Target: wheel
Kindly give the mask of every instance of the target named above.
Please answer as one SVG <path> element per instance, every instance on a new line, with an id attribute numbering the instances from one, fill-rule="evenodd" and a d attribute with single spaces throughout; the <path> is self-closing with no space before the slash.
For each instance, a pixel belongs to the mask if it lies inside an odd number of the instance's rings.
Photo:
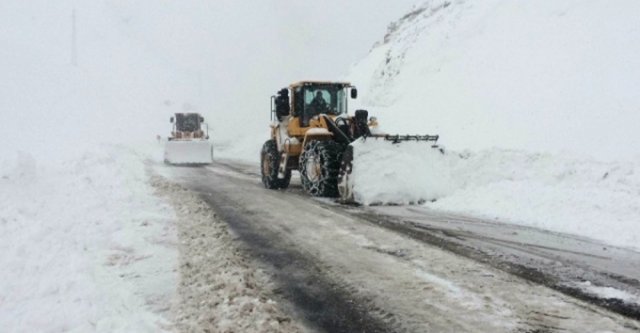
<path id="1" fill-rule="evenodd" d="M 287 188 L 290 182 L 291 174 L 291 170 L 286 170 L 284 178 L 278 178 L 278 170 L 280 159 L 280 155 L 277 149 L 277 143 L 273 140 L 268 140 L 263 145 L 261 153 L 261 165 L 262 181 L 265 187 L 269 189 L 274 189 Z"/>
<path id="2" fill-rule="evenodd" d="M 348 145 L 344 151 L 342 157 L 338 178 L 338 190 L 340 197 L 341 203 L 355 203 L 354 199 L 353 186 L 351 178 L 353 157 L 353 146 Z"/>
<path id="3" fill-rule="evenodd" d="M 333 141 L 314 141 L 309 142 L 305 147 L 300 159 L 300 168 L 301 180 L 304 190 L 313 196 L 334 197 L 338 196 L 338 175 L 342 153 L 344 149 L 342 145 Z"/>

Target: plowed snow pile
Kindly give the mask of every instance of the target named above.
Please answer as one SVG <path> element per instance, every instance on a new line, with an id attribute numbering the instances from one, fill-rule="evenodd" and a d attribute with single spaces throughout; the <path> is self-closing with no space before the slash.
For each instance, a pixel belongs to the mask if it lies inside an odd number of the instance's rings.
<path id="1" fill-rule="evenodd" d="M 427 205 L 434 208 L 478 215 L 497 220 L 532 226 L 554 231 L 580 235 L 603 241 L 610 244 L 640 249 L 640 186 L 640 162 L 602 162 L 549 154 L 530 154 L 514 151 L 491 150 L 451 157 L 449 171 L 454 180 L 451 194 Z"/>
<path id="2" fill-rule="evenodd" d="M 460 153 L 449 151 L 443 154 L 427 145 L 414 142 L 395 144 L 386 143 L 381 140 L 367 140 L 365 150 L 360 143 L 354 144 L 354 166 L 353 171 L 355 199 L 364 204 L 393 203 L 415 203 L 426 200 L 425 206 L 437 209 L 474 215 L 500 221 L 532 226 L 554 231 L 582 235 L 614 245 L 639 248 L 640 238 L 640 162 L 599 162 L 550 154 L 531 154 L 517 151 L 493 150 Z"/>

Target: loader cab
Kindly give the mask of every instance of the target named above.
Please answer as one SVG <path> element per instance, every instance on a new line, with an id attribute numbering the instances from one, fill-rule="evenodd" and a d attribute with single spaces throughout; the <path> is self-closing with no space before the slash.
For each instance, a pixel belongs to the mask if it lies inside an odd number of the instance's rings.
<path id="1" fill-rule="evenodd" d="M 305 82 L 292 85 L 294 113 L 293 116 L 299 117 L 301 127 L 308 127 L 311 119 L 318 114 L 339 115 L 347 113 L 347 91 L 351 86 L 347 83 L 340 83 Z"/>
<path id="2" fill-rule="evenodd" d="M 175 127 L 177 131 L 182 132 L 194 132 L 200 130 L 200 123 L 205 120 L 198 114 L 196 113 L 177 113 L 175 116 Z"/>

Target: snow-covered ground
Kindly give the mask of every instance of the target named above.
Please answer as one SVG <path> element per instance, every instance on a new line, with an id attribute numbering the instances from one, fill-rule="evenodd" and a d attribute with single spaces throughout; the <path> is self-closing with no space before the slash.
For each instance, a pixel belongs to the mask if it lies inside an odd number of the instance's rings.
<path id="1" fill-rule="evenodd" d="M 394 202 L 404 203 L 425 200 L 428 207 L 589 237 L 611 244 L 638 249 L 640 238 L 640 134 L 636 131 L 640 118 L 640 97 L 634 87 L 640 85 L 640 21 L 636 19 L 640 9 L 638 1 L 621 1 L 613 5 L 598 1 L 552 1 L 523 3 L 504 0 L 474 1 L 458 0 L 454 1 L 434 0 L 425 2 L 389 26 L 388 33 L 373 47 L 368 56 L 353 66 L 347 77 L 361 92 L 353 107 L 366 109 L 381 122 L 381 130 L 393 134 L 440 134 L 440 144 L 447 149 L 446 157 L 435 154 L 425 145 L 406 143 L 401 147 L 372 142 L 355 156 L 363 162 L 354 168 L 356 198 L 365 203 Z M 220 149 L 218 156 L 257 162 L 259 146 L 245 141 L 235 141 Z"/>
<path id="2" fill-rule="evenodd" d="M 158 196 L 149 180 L 146 161 L 161 160 L 154 136 L 168 133 L 168 117 L 174 112 L 199 110 L 210 123 L 217 146 L 215 156 L 257 162 L 260 147 L 268 135 L 268 96 L 286 83 L 337 68 L 322 58 L 305 67 L 318 48 L 334 55 L 330 41 L 319 39 L 302 18 L 313 16 L 317 11 L 303 6 L 280 18 L 296 17 L 300 30 L 272 18 L 282 10 L 271 3 L 231 6 L 225 3 L 157 4 L 151 1 L 128 4 L 112 1 L 85 2 L 32 0 L 0 3 L 0 32 L 4 45 L 0 50 L 0 235 L 0 325 L 5 331 L 96 331 L 153 332 L 172 329 L 170 302 L 178 291 L 197 292 L 180 285 L 180 250 L 177 227 L 182 203 Z M 637 156 L 640 99 L 635 91 L 640 75 L 638 2 L 563 1 L 524 3 L 497 0 L 479 1 L 430 1 L 390 27 L 388 35 L 348 75 L 360 89 L 362 105 L 379 118 L 384 129 L 394 132 L 437 132 L 449 149 L 443 159 L 425 158 L 430 170 L 419 170 L 409 164 L 385 169 L 390 179 L 412 180 L 409 192 L 399 193 L 395 200 L 437 199 L 424 203 L 435 209 L 466 213 L 591 237 L 613 244 L 637 248 L 640 237 L 640 161 Z M 222 309 L 263 308 L 274 313 L 275 305 L 230 287 L 225 289 L 247 301 Z M 361 191 L 364 201 L 384 201 L 398 181 Z M 71 9 L 76 8 L 76 66 L 72 65 Z M 284 55 L 299 61 L 284 72 L 279 66 Z M 280 327 L 264 316 L 258 327 Z M 406 150 L 407 161 L 423 158 Z M 178 321 L 185 328 L 194 323 L 181 317 Z M 294 36 L 301 49 L 289 47 Z M 215 327 L 230 327 L 223 319 Z M 257 16 L 256 20 L 246 19 L 248 12 Z"/>
<path id="3" fill-rule="evenodd" d="M 357 106 L 367 107 L 390 132 L 401 131 L 441 134 L 443 143 L 451 149 L 490 149 L 496 147 L 540 152 L 570 152 L 587 155 L 599 160 L 627 160 L 640 154 L 637 149 L 640 139 L 635 124 L 640 123 L 640 98 L 635 89 L 640 80 L 640 21 L 636 19 L 640 9 L 640 3 L 633 0 L 621 0 L 614 4 L 595 0 L 576 0 L 525 2 L 502 0 L 473 1 L 469 0 L 429 0 L 390 25 L 387 33 L 363 60 L 353 66 L 348 77 L 359 89 L 361 97 Z"/>
<path id="4" fill-rule="evenodd" d="M 589 293 L 598 297 L 606 299 L 618 299 L 630 304 L 633 303 L 640 304 L 640 296 L 636 295 L 620 290 L 610 287 L 603 287 L 594 285 L 588 281 L 581 283 L 576 286 L 585 290 Z"/>
<path id="5" fill-rule="evenodd" d="M 255 267 L 251 258 L 238 249 L 232 235 L 228 231 L 226 222 L 220 220 L 207 204 L 200 199 L 198 195 L 160 176 L 153 174 L 151 182 L 159 195 L 169 201 L 176 210 L 177 219 L 180 277 L 174 304 L 172 310 L 175 331 L 182 332 L 288 332 L 305 332 L 306 330 L 281 310 L 271 296 L 275 287 L 265 273 Z M 154 168 L 171 178 L 172 172 L 171 168 L 158 167 Z"/>
<path id="6" fill-rule="evenodd" d="M 365 166 L 355 176 L 367 181 L 382 181 L 383 186 L 363 185 L 358 194 L 364 202 L 435 200 L 424 204 L 429 207 L 590 237 L 612 244 L 638 249 L 640 238 L 640 135 L 636 129 L 640 119 L 640 98 L 635 89 L 640 83 L 640 4 L 636 1 L 619 1 L 614 5 L 598 1 L 567 1 L 515 2 L 506 0 L 472 1 L 461 0 L 449 1 L 434 0 L 425 2 L 389 26 L 388 32 L 362 61 L 353 66 L 348 77 L 359 88 L 361 97 L 354 106 L 367 109 L 380 120 L 382 130 L 394 134 L 439 134 L 441 144 L 447 147 L 447 155 L 441 158 L 415 146 L 381 148 L 361 156 Z M 384 156 L 403 156 L 397 161 Z"/>
<path id="7" fill-rule="evenodd" d="M 42 164 L 28 152 L 19 153 L 14 159 L 5 158 L 0 170 L 0 260 L 0 323 L 6 332 L 30 331 L 111 332 L 153 332 L 164 331 L 171 321 L 166 317 L 177 286 L 177 240 L 172 208 L 153 194 L 153 189 L 148 185 L 143 156 L 122 146 L 98 146 L 77 159 L 57 165 Z"/>
<path id="8" fill-rule="evenodd" d="M 497 267 L 471 259 L 448 244 L 453 239 L 459 240 L 463 247 L 486 242 L 483 250 L 496 251 L 494 245 L 503 244 L 505 251 L 492 252 L 501 258 L 510 257 L 516 250 L 520 257 L 515 266 L 538 277 L 543 273 L 531 265 L 540 259 L 570 275 L 569 281 L 582 284 L 580 269 L 574 271 L 575 266 L 589 265 L 590 249 L 577 247 L 577 253 L 588 252 L 576 257 L 570 250 L 563 254 L 564 243 L 574 243 L 571 237 L 553 236 L 558 242 L 542 240 L 544 232 L 528 233 L 532 238 L 516 236 L 526 234 L 526 228 L 513 227 L 501 229 L 493 223 L 478 222 L 493 230 L 474 232 L 464 226 L 475 219 L 464 219 L 443 228 L 451 214 L 431 214 L 439 221 L 422 229 L 412 227 L 427 217 L 414 207 L 381 207 L 363 210 L 348 206 L 332 207 L 298 193 L 291 193 L 255 188 L 260 185 L 252 166 L 217 164 L 203 172 L 178 167 L 172 171 L 187 187 L 206 194 L 205 200 L 218 210 L 219 216 L 227 220 L 239 237 L 246 240 L 254 255 L 271 265 L 283 295 L 294 302 L 297 309 L 326 331 L 364 332 L 368 329 L 327 329 L 345 318 L 357 326 L 359 322 L 377 322 L 376 317 L 391 326 L 373 331 L 396 332 L 502 332 L 548 330 L 575 332 L 617 332 L 632 331 L 637 325 L 634 319 L 627 320 L 552 290 L 549 284 L 540 285 L 504 272 L 505 266 Z M 343 305 L 363 307 L 368 318 L 361 319 Z M 601 251 L 593 256 L 611 263 L 615 248 L 611 257 Z M 637 296 L 636 288 L 630 288 L 628 294 L 617 288 L 618 295 Z M 401 220 L 384 218 L 387 212 L 395 210 Z M 311 318 L 333 312 L 328 322 Z M 630 258 L 631 271 L 636 272 L 638 268 Z M 506 241 L 503 234 L 513 235 L 512 242 Z M 424 242 L 431 234 L 438 239 Z M 615 295 L 616 290 L 609 288 L 609 295 Z M 592 287 L 603 286 L 594 281 Z"/>
<path id="9" fill-rule="evenodd" d="M 239 329 L 249 332 L 295 332 L 304 330 L 280 310 L 269 295 L 271 286 L 264 274 L 257 271 L 234 245 L 225 223 L 215 218 L 212 211 L 193 194 L 154 174 L 154 168 L 170 169 L 157 165 L 161 149 L 152 145 L 142 152 L 120 145 L 100 145 L 76 158 L 59 164 L 40 164 L 36 158 L 25 152 L 16 155 L 15 159 L 5 159 L 0 169 L 0 261 L 0 324 L 6 332 L 100 332 L 229 331 Z"/>
<path id="10" fill-rule="evenodd" d="M 158 110 L 170 110 L 159 96 L 165 95 L 169 101 L 175 96 L 159 61 L 143 51 L 135 40 L 121 30 L 126 25 L 113 14 L 113 7 L 106 3 L 78 4 L 76 14 L 78 65 L 72 67 L 70 60 L 72 3 L 5 1 L 1 6 L 0 33 L 5 44 L 0 53 L 2 78 L 0 82 L 0 129 L 4 136 L 0 144 L 0 241 L 2 270 L 0 274 L 0 325 L 4 331 L 153 332 L 168 330 L 172 320 L 168 315 L 177 284 L 178 253 L 173 207 L 155 196 L 144 165 L 154 151 L 155 137 L 168 121 L 168 114 L 155 115 Z M 144 83 L 157 82 L 151 88 Z"/>
<path id="11" fill-rule="evenodd" d="M 411 204 L 419 203 L 437 210 L 466 214 L 506 223 L 513 223 L 591 238 L 608 244 L 640 250 L 640 158 L 617 161 L 601 161 L 578 154 L 545 152 L 537 153 L 513 149 L 447 150 L 442 155 L 438 149 L 431 149 L 431 143 L 406 142 L 401 144 L 392 144 L 383 140 L 369 139 L 364 142 L 354 142 L 353 184 L 356 201 L 365 204 Z M 216 157 L 257 164 L 260 150 L 248 140 L 218 146 L 216 150 Z"/>
<path id="12" fill-rule="evenodd" d="M 290 47 L 290 38 L 310 39 L 316 34 L 304 17 L 312 16 L 323 23 L 317 9 L 325 4 L 292 5 L 292 12 L 283 12 L 275 1 L 268 3 L 186 1 L 159 4 L 155 1 L 122 2 L 109 0 L 89 1 L 8 0 L 0 3 L 0 119 L 0 267 L 0 331 L 153 332 L 174 329 L 171 306 L 181 278 L 177 226 L 180 220 L 172 201 L 155 195 L 146 170 L 146 160 L 161 161 L 155 135 L 166 136 L 170 129 L 169 118 L 174 112 L 195 111 L 204 113 L 215 139 L 239 132 L 258 123 L 268 132 L 268 94 L 279 86 L 283 71 L 275 66 L 284 55 L 307 53 L 309 49 Z M 333 62 L 317 59 L 316 74 L 332 67 L 341 57 L 332 52 Z M 331 17 L 336 23 L 333 36 L 344 33 L 340 27 L 353 21 L 344 15 Z M 231 327 L 230 320 L 242 312 L 227 311 L 216 327 Z M 233 279 L 228 279 L 228 288 L 220 290 L 219 297 L 237 295 Z M 273 304 L 255 306 L 235 303 L 259 314 L 260 307 L 277 314 Z M 198 322 L 180 318 L 181 327 L 192 327 Z M 292 19 L 307 30 L 289 29 Z M 330 35 L 319 39 L 329 52 Z M 289 75 L 307 70 L 299 66 L 292 66 Z M 263 327 L 276 327 L 263 315 Z M 381 5 L 398 12 L 400 4 Z M 367 52 L 363 49 L 354 51 L 349 57 Z M 359 9 L 357 2 L 343 8 Z M 219 246 L 232 251 L 228 242 Z M 276 77 L 276 84 L 265 84 Z M 383 24 L 370 29 L 385 29 Z M 234 269 L 233 262 L 224 267 Z"/>
<path id="13" fill-rule="evenodd" d="M 609 244 L 639 249 L 640 235 L 640 162 L 601 162 L 548 153 L 533 154 L 521 151 L 493 149 L 474 152 L 468 151 L 463 152 L 447 151 L 443 154 L 437 149 L 430 148 L 430 144 L 412 142 L 393 144 L 380 140 L 369 140 L 354 143 L 354 155 L 353 180 L 356 199 L 363 204 L 424 202 L 426 206 L 434 209 L 467 214 L 503 222 L 514 223 L 593 238 Z"/>

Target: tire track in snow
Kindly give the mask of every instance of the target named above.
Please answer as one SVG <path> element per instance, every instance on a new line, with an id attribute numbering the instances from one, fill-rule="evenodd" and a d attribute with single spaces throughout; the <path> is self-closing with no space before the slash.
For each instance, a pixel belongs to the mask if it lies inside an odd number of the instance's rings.
<path id="1" fill-rule="evenodd" d="M 598 297 L 568 284 L 567 277 L 554 274 L 546 267 L 535 267 L 531 263 L 525 264 L 517 262 L 512 258 L 499 254 L 491 254 L 456 240 L 464 240 L 465 235 L 448 230 L 429 227 L 407 221 L 401 221 L 389 216 L 381 216 L 377 214 L 365 213 L 356 214 L 357 216 L 371 223 L 404 235 L 416 240 L 430 244 L 488 265 L 514 275 L 561 292 L 565 294 L 590 303 L 635 320 L 640 320 L 640 307 L 636 304 L 626 303 L 618 299 Z M 624 282 L 636 287 L 638 280 L 628 281 L 624 277 L 610 276 L 610 278 Z M 584 271 L 583 274 L 596 274 L 592 272 Z"/>
<path id="2" fill-rule="evenodd" d="M 300 268 L 309 270 L 312 278 L 309 289 L 317 288 L 313 283 L 315 277 L 319 276 L 344 294 L 338 296 L 353 302 L 371 317 L 375 317 L 391 326 L 398 326 L 413 332 L 430 331 L 479 331 L 545 332 L 558 331 L 590 331 L 583 328 L 617 328 L 613 331 L 637 331 L 636 325 L 610 313 L 496 270 L 485 268 L 474 261 L 453 255 L 416 239 L 410 240 L 403 236 L 370 224 L 330 204 L 326 206 L 317 201 L 290 191 L 263 191 L 259 178 L 237 174 L 225 167 L 214 166 L 197 170 L 173 169 L 171 173 L 189 188 L 199 193 L 204 200 L 213 203 L 211 207 L 228 222 L 237 214 L 259 239 L 264 237 L 272 248 L 298 254 L 310 260 L 311 266 L 299 264 Z M 294 263 L 278 261 L 281 265 L 272 265 L 273 274 L 282 288 L 282 297 L 292 301 L 296 286 L 308 293 L 306 284 L 291 285 L 287 279 L 304 280 L 285 268 Z M 255 256 L 265 261 L 277 256 L 272 253 L 248 250 Z M 255 238 L 238 236 L 250 247 L 256 246 Z M 309 319 L 308 309 L 299 306 L 301 301 L 293 304 L 301 309 L 303 316 Z M 317 318 L 311 318 L 319 329 L 330 331 L 341 331 L 320 326 Z M 399 255 L 399 260 L 384 259 L 385 254 L 394 258 Z M 231 229 L 237 234 L 237 220 Z M 301 260 L 292 255 L 290 261 Z M 415 277 L 416 272 L 427 274 Z M 395 252 L 406 248 L 408 252 Z M 452 281 L 450 286 L 442 281 Z"/>
<path id="3" fill-rule="evenodd" d="M 179 259 L 180 279 L 177 298 L 172 306 L 175 329 L 180 332 L 252 332 L 271 333 L 308 332 L 305 328 L 283 312 L 272 298 L 274 286 L 270 283 L 264 274 L 252 267 L 244 253 L 236 247 L 236 243 L 228 232 L 226 226 L 197 195 L 156 175 L 152 175 L 151 182 L 159 195 L 168 199 L 176 211 L 179 242 Z"/>
<path id="4" fill-rule="evenodd" d="M 589 293 L 571 284 L 581 278 L 586 280 L 599 281 L 605 285 L 612 284 L 624 290 L 637 290 L 640 285 L 638 280 L 606 272 L 596 271 L 592 268 L 579 266 L 565 258 L 564 263 L 569 272 L 559 271 L 557 267 L 547 264 L 541 260 L 525 262 L 523 258 L 514 257 L 508 253 L 497 252 L 493 253 L 487 250 L 487 245 L 497 245 L 505 249 L 510 246 L 503 240 L 495 240 L 488 237 L 482 237 L 469 232 L 435 228 L 409 221 L 403 221 L 393 216 L 376 213 L 369 213 L 347 206 L 327 204 L 324 200 L 318 202 L 330 209 L 342 212 L 350 216 L 362 218 L 368 222 L 404 235 L 418 241 L 437 246 L 454 253 L 492 266 L 506 272 L 559 291 L 565 294 L 601 307 L 635 320 L 640 320 L 640 306 L 612 298 L 605 298 Z M 259 170 L 253 171 L 251 166 L 239 163 L 225 162 L 216 162 L 224 167 L 240 174 L 260 177 Z M 529 252 L 533 254 L 535 246 L 517 243 L 516 250 Z M 468 242 L 469 238 L 476 239 L 485 244 L 484 248 L 475 247 Z M 542 254 L 535 252 L 536 256 L 542 258 Z M 556 260 L 561 260 L 561 258 L 546 258 Z"/>
<path id="5" fill-rule="evenodd" d="M 242 206 L 235 203 L 219 193 L 215 196 L 208 194 L 205 188 L 195 190 L 201 190 L 201 198 L 209 204 L 232 229 L 247 246 L 247 250 L 264 263 L 271 267 L 273 277 L 281 287 L 278 291 L 282 297 L 292 302 L 304 318 L 322 331 L 335 333 L 342 332 L 365 332 L 369 333 L 384 332 L 395 332 L 396 330 L 378 318 L 371 315 L 366 305 L 368 302 L 354 296 L 338 282 L 332 280 L 326 276 L 324 268 L 313 258 L 288 246 L 286 241 L 278 234 L 266 228 L 258 228 L 252 221 L 252 213 L 244 210 Z"/>

